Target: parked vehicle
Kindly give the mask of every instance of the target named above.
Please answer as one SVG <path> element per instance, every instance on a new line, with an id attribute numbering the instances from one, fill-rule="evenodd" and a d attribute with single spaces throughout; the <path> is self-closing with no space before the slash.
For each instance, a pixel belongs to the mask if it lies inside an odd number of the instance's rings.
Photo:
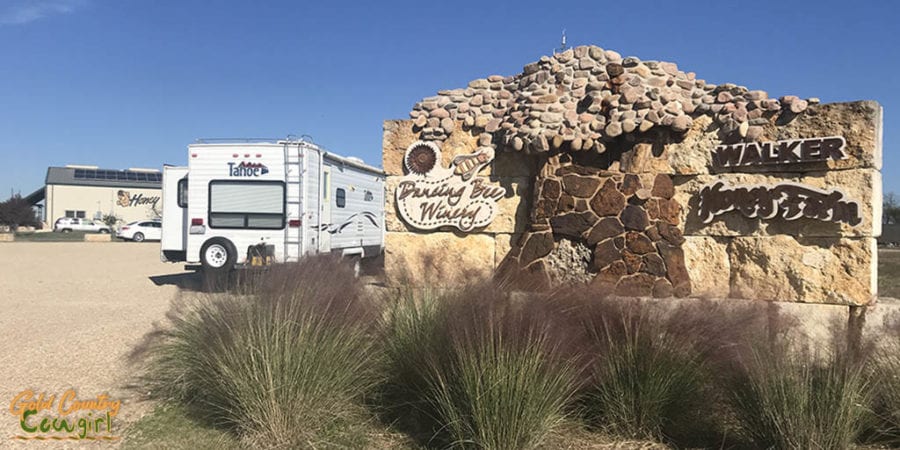
<path id="1" fill-rule="evenodd" d="M 162 231 L 161 227 L 162 225 L 161 220 L 154 220 L 136 221 L 120 226 L 117 232 L 117 237 L 126 240 L 131 240 L 137 242 L 141 242 L 147 240 L 161 240 Z"/>
<path id="2" fill-rule="evenodd" d="M 307 254 L 330 253 L 363 258 L 379 256 L 383 251 L 385 230 L 384 213 L 385 175 L 382 170 L 368 165 L 356 158 L 346 158 L 328 152 L 314 144 L 303 140 L 280 140 L 276 141 L 200 141 L 188 147 L 188 167 L 164 167 L 161 257 L 163 261 L 200 264 L 205 273 L 224 273 L 236 267 L 297 260 Z"/>
<path id="3" fill-rule="evenodd" d="M 66 233 L 74 231 L 81 231 L 103 233 L 111 233 L 109 226 L 99 220 L 95 220 L 80 218 L 58 218 L 54 225 L 54 231 Z"/>

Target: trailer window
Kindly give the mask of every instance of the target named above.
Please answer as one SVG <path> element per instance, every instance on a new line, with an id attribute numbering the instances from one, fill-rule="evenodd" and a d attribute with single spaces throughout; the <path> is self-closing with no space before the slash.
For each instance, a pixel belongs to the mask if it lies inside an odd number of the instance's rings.
<path id="1" fill-rule="evenodd" d="M 222 180 L 209 182 L 209 222 L 211 228 L 262 229 L 282 229 L 285 225 L 285 186 L 283 182 L 245 181 L 231 181 Z"/>
<path id="2" fill-rule="evenodd" d="M 339 187 L 336 191 L 336 206 L 339 208 L 344 208 L 346 205 L 346 193 L 344 189 Z"/>
<path id="3" fill-rule="evenodd" d="M 178 181 L 177 188 L 177 202 L 178 206 L 182 208 L 186 208 L 188 200 L 187 191 L 188 187 L 187 182 L 188 182 L 187 178 L 183 178 Z"/>

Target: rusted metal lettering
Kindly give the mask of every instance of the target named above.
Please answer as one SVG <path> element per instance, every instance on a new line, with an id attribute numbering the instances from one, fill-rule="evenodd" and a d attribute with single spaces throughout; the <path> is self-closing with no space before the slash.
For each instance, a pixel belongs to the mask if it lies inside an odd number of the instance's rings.
<path id="1" fill-rule="evenodd" d="M 819 190 L 808 186 L 792 183 L 784 183 L 773 186 L 760 185 L 748 186 L 730 186 L 722 180 L 704 187 L 700 192 L 699 201 L 698 216 L 703 223 L 709 223 L 717 216 L 735 210 L 747 218 L 772 219 L 778 217 L 787 220 L 806 218 L 829 222 L 843 222 L 855 227 L 862 221 L 860 216 L 858 203 L 850 200 L 839 190 Z"/>
<path id="2" fill-rule="evenodd" d="M 712 152 L 712 161 L 714 166 L 718 168 L 727 168 L 788 165 L 848 159 L 844 150 L 846 143 L 842 136 L 787 140 L 772 142 L 752 142 L 718 146 Z"/>

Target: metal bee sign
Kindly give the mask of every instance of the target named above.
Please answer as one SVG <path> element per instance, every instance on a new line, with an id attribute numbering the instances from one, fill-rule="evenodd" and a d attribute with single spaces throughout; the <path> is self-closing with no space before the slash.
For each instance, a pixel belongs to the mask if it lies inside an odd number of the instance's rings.
<path id="1" fill-rule="evenodd" d="M 497 202 L 506 195 L 506 188 L 488 184 L 488 179 L 476 175 L 494 159 L 494 149 L 485 146 L 470 154 L 457 156 L 452 159 L 449 168 L 441 167 L 441 150 L 435 142 L 417 141 L 408 147 L 404 156 L 404 165 L 409 175 L 402 177 L 395 193 L 397 209 L 402 219 L 409 225 L 417 229 L 431 230 L 447 226 L 466 232 L 486 226 L 492 222 L 498 211 Z"/>

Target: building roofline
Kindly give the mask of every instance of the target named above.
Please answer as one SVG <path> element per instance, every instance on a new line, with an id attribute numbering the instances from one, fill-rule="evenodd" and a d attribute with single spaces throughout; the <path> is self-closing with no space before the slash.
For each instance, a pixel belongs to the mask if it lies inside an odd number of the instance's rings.
<path id="1" fill-rule="evenodd" d="M 95 186 L 102 187 L 142 188 L 151 189 L 162 189 L 161 172 L 136 171 L 113 169 L 93 169 L 78 167 L 60 167 L 52 166 L 48 168 L 45 185 Z"/>

